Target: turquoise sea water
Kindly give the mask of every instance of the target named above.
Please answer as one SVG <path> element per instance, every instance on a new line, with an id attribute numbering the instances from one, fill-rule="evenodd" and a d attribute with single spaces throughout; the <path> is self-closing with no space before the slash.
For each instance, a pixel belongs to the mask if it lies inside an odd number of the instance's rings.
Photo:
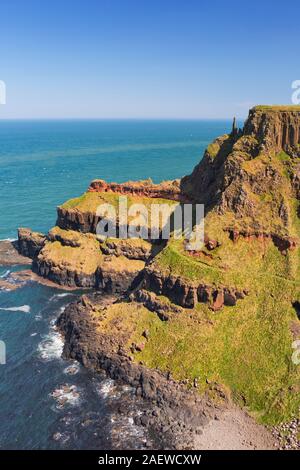
<path id="1" fill-rule="evenodd" d="M 179 177 L 190 172 L 201 157 L 206 146 L 213 138 L 230 130 L 231 122 L 225 121 L 0 121 L 0 239 L 16 238 L 17 226 L 27 226 L 40 231 L 47 231 L 55 222 L 57 205 L 84 192 L 92 179 L 101 178 L 111 181 L 120 181 L 143 179 L 150 177 L 156 182 Z M 67 367 L 73 364 L 60 359 L 63 341 L 54 327 L 55 320 L 66 304 L 75 299 L 77 294 L 71 294 L 31 282 L 14 291 L 0 291 L 0 340 L 5 341 L 7 352 L 7 364 L 0 366 L 0 448 L 139 448 L 147 437 L 142 429 L 135 427 L 132 422 L 133 417 L 122 416 L 116 412 L 121 402 L 130 400 L 130 390 L 116 389 L 113 383 L 95 376 L 76 365 L 76 375 L 70 374 Z M 9 280 L 12 271 L 22 268 L 0 266 L 0 278 Z"/>
<path id="2" fill-rule="evenodd" d="M 211 139 L 230 129 L 230 122 L 224 121 L 0 121 L 0 239 L 15 237 L 17 226 L 28 226 L 36 230 L 47 231 L 55 222 L 55 207 L 69 198 L 77 196 L 84 192 L 92 179 L 99 178 L 122 182 L 130 179 L 135 180 L 150 177 L 156 182 L 166 179 L 177 178 L 189 173 L 202 156 L 204 150 Z"/>

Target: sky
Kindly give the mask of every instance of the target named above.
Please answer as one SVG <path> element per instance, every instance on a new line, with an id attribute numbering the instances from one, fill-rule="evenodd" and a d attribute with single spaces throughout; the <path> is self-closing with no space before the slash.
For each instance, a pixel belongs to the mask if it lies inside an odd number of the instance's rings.
<path id="1" fill-rule="evenodd" d="M 299 56 L 300 30 L 300 1 L 256 0 L 249 2 L 229 0 L 70 0 L 0 0 L 0 79 L 6 83 L 6 105 L 0 105 L 0 119 L 15 118 L 103 118 L 184 119 L 245 117 L 250 107 L 256 104 L 291 104 L 292 82 L 300 78 Z"/>

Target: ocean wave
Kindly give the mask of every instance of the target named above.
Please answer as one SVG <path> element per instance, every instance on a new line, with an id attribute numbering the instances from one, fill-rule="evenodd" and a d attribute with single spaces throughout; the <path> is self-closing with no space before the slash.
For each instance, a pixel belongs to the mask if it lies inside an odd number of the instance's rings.
<path id="1" fill-rule="evenodd" d="M 15 238 L 3 238 L 5 239 L 0 239 L 0 242 L 6 241 L 13 242 L 18 240 Z"/>
<path id="2" fill-rule="evenodd" d="M 0 275 L 0 279 L 1 277 L 2 279 L 7 277 L 10 273 L 11 271 L 10 270 L 6 270 L 3 274 Z"/>
<path id="3" fill-rule="evenodd" d="M 69 292 L 64 293 L 54 294 L 54 295 L 50 297 L 49 301 L 52 301 L 56 299 L 63 298 L 69 296 L 74 296 L 74 294 Z"/>
<path id="4" fill-rule="evenodd" d="M 15 311 L 20 311 L 25 313 L 29 313 L 31 308 L 30 307 L 29 305 L 22 305 L 24 306 L 14 307 L 0 307 L 0 310 L 10 311 L 17 312 Z"/>
<path id="5" fill-rule="evenodd" d="M 40 358 L 46 361 L 50 361 L 52 360 L 61 358 L 63 350 L 64 343 L 61 334 L 53 328 L 51 332 L 45 336 L 43 340 L 39 344 L 37 350 Z"/>

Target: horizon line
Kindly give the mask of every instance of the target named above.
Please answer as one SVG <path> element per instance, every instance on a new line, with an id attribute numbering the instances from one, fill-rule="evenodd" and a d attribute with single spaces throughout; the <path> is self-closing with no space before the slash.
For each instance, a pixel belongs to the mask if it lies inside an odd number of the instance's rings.
<path id="1" fill-rule="evenodd" d="M 230 117 L 225 117 L 0 117 L 0 121 L 50 121 L 59 120 L 64 121 L 69 120 L 80 121 L 200 121 L 207 120 L 211 121 L 222 120 L 227 120 L 231 121 L 234 117 L 238 120 L 245 120 L 248 116 L 242 117 L 232 116 Z"/>

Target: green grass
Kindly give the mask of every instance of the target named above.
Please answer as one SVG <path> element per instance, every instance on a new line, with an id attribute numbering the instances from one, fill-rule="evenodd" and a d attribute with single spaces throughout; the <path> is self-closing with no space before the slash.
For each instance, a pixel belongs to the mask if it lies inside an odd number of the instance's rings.
<path id="1" fill-rule="evenodd" d="M 256 111 L 271 112 L 283 112 L 296 111 L 300 112 L 300 106 L 298 105 L 259 105 L 252 108 L 252 109 Z"/>
<path id="2" fill-rule="evenodd" d="M 241 238 L 234 244 L 220 227 L 225 225 L 210 214 L 206 228 L 212 238 L 216 238 L 221 242 L 221 246 L 210 253 L 211 257 L 192 258 L 184 250 L 183 243 L 179 240 L 172 240 L 169 244 L 155 259 L 155 266 L 163 272 L 168 272 L 183 277 L 191 284 L 196 285 L 203 282 L 248 290 L 248 295 L 233 307 L 225 307 L 218 313 L 214 313 L 204 304 L 198 304 L 195 310 L 184 310 L 181 314 L 173 316 L 168 322 L 163 322 L 151 332 L 151 339 L 142 352 L 137 354 L 136 360 L 143 360 L 148 366 L 171 371 L 176 379 L 199 377 L 202 392 L 206 387 L 206 379 L 220 383 L 231 390 L 234 399 L 246 404 L 250 411 L 262 422 L 271 424 L 287 420 L 298 412 L 300 404 L 300 366 L 295 366 L 291 359 L 293 351 L 292 346 L 293 338 L 291 330 L 292 322 L 299 323 L 291 302 L 300 298 L 300 252 L 299 247 L 283 256 L 270 240 L 261 241 L 256 239 L 248 241 Z M 299 219 L 294 215 L 292 225 L 293 231 L 299 235 Z"/>
<path id="3" fill-rule="evenodd" d="M 267 291 L 262 288 L 248 296 L 234 307 L 226 307 L 218 314 L 213 313 L 202 303 L 192 312 L 185 311 L 181 314 L 173 316 L 168 322 L 163 322 L 150 330 L 150 340 L 143 351 L 137 354 L 136 360 L 143 360 L 148 366 L 165 370 L 170 370 L 176 379 L 187 378 L 191 380 L 196 377 L 200 380 L 202 392 L 206 387 L 206 379 L 220 383 L 230 388 L 233 396 L 247 404 L 248 408 L 264 423 L 274 423 L 287 419 L 298 411 L 300 400 L 299 393 L 292 393 L 289 388 L 299 384 L 299 368 L 292 363 L 292 338 L 289 327 L 291 320 L 295 320 L 295 313 L 289 300 L 295 293 L 295 288 L 278 279 L 273 279 Z"/>
<path id="4" fill-rule="evenodd" d="M 209 144 L 207 148 L 207 151 L 212 158 L 215 158 L 218 153 L 220 149 L 220 147 L 216 142 Z"/>
<path id="5" fill-rule="evenodd" d="M 109 192 L 87 192 L 80 196 L 80 197 L 69 200 L 62 205 L 61 207 L 65 209 L 76 209 L 83 212 L 95 212 L 100 204 L 106 203 L 111 204 L 117 209 L 119 204 L 119 199 L 122 195 L 117 193 Z M 179 204 L 174 201 L 169 200 L 160 198 L 153 198 L 137 196 L 132 196 L 126 195 L 128 207 L 129 207 L 133 204 L 141 204 L 145 205 L 147 209 L 150 209 L 151 204 L 166 204 L 171 206 Z"/>

